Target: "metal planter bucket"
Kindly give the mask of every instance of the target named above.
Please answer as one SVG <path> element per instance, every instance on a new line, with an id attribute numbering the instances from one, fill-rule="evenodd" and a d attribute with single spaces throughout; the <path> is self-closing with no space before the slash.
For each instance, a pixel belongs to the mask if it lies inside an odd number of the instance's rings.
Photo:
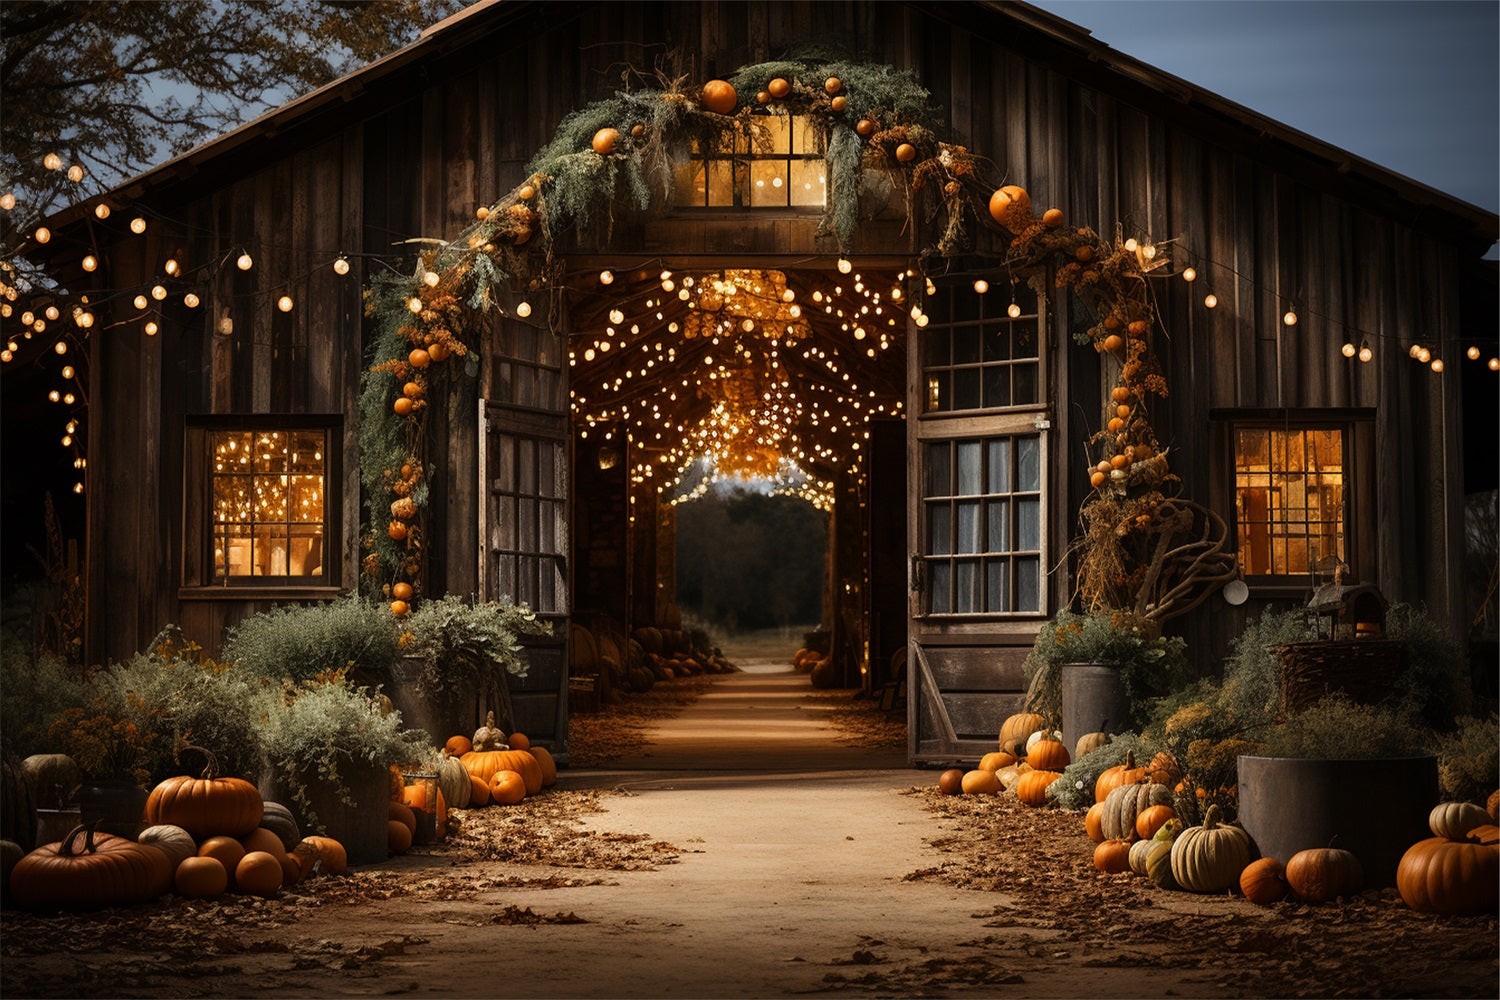
<path id="1" fill-rule="evenodd" d="M 1367 888 L 1394 886 L 1397 866 L 1407 848 L 1430 835 L 1426 817 L 1439 798 L 1436 756 L 1357 760 L 1239 756 L 1238 761 L 1239 820 L 1263 856 L 1273 856 L 1284 862 L 1300 849 L 1335 847 L 1353 852 L 1362 864 Z"/>
<path id="2" fill-rule="evenodd" d="M 1087 733 L 1100 731 L 1113 734 L 1125 731 L 1129 727 L 1130 706 L 1119 667 L 1097 663 L 1066 663 L 1061 665 L 1061 707 L 1064 745 L 1071 753 L 1079 737 Z"/>

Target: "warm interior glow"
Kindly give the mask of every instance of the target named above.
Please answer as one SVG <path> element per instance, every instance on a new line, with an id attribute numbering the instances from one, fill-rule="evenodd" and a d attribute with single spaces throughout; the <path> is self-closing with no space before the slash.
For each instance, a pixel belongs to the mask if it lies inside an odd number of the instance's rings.
<path id="1" fill-rule="evenodd" d="M 211 484 L 215 578 L 222 582 L 231 577 L 314 576 L 322 572 L 323 552 L 325 463 L 323 450 L 324 432 L 315 431 L 226 431 L 210 434 Z"/>
<path id="2" fill-rule="evenodd" d="M 1342 432 L 1336 428 L 1239 428 L 1235 430 L 1236 507 L 1240 561 L 1247 575 L 1301 575 L 1331 572 L 1335 560 L 1344 560 L 1344 466 Z"/>

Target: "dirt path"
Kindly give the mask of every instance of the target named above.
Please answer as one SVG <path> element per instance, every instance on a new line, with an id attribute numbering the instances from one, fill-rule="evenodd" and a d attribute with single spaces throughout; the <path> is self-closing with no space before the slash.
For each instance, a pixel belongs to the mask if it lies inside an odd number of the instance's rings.
<path id="1" fill-rule="evenodd" d="M 380 995 L 572 997 L 773 997 L 828 993 L 892 996 L 1491 996 L 1496 984 L 1495 919 L 1433 920 L 1377 894 L 1342 907 L 1257 909 L 1237 899 L 1161 892 L 1128 875 L 1103 877 L 1092 870 L 1078 818 L 991 797 L 944 799 L 926 790 L 935 775 L 905 768 L 903 752 L 852 747 L 828 726 L 835 704 L 810 692 L 805 676 L 749 661 L 747 673 L 725 677 L 678 717 L 656 722 L 644 751 L 606 770 L 565 771 L 559 789 L 508 811 L 480 810 L 453 844 L 265 901 L 235 897 L 213 904 L 166 903 L 85 917 L 6 919 L 0 990 L 5 996 L 301 996 Z"/>

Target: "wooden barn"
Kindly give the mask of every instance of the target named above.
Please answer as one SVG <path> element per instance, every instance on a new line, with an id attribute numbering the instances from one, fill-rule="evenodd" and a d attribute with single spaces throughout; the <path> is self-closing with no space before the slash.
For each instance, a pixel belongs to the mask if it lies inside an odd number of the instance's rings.
<path id="1" fill-rule="evenodd" d="M 384 474 L 420 501 L 420 554 L 394 563 L 422 595 L 513 596 L 557 623 L 557 641 L 538 645 L 519 724 L 565 753 L 570 623 L 596 637 L 676 626 L 673 527 L 706 456 L 724 473 L 761 474 L 831 511 L 829 552 L 785 555 L 825 560 L 830 658 L 843 686 L 909 683 L 911 760 L 936 761 L 987 750 L 1022 689 L 1021 662 L 1040 626 L 1074 596 L 1069 554 L 1121 366 L 1090 334 L 1098 318 L 1086 289 L 1013 250 L 1021 234 L 985 209 L 994 188 L 1024 188 L 1046 240 L 1055 223 L 1136 255 L 1167 393 L 1150 416 L 1181 492 L 1221 519 L 1244 600 L 1214 594 L 1174 622 L 1208 673 L 1247 617 L 1271 601 L 1298 602 L 1341 561 L 1346 576 L 1461 624 L 1464 488 L 1494 488 L 1496 375 L 1462 353 L 1472 340 L 1494 356 L 1493 216 L 1111 50 L 1081 28 L 1021 2 L 479 2 L 390 56 L 132 180 L 104 197 L 51 220 L 50 266 L 73 287 L 100 289 L 87 361 L 87 657 L 128 657 L 169 621 L 212 650 L 234 622 L 279 602 L 328 600 L 361 588 L 390 529 L 369 484 Z M 395 296 L 451 335 L 410 398 L 426 470 L 370 469 L 362 394 Z M 446 307 L 436 298 L 457 268 L 478 291 Z M 897 111 L 920 92 L 931 121 Z M 404 361 L 386 370 L 399 400 Z M 567 173 L 539 173 L 549 154 Z"/>

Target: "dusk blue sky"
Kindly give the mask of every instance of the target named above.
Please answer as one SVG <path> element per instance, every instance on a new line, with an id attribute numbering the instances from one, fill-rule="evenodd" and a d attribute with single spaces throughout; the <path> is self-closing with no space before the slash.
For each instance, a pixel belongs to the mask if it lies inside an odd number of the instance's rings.
<path id="1" fill-rule="evenodd" d="M 1500 3 L 1490 0 L 1467 2 L 1307 2 L 1283 0 L 1032 0 L 1034 5 L 1091 30 L 1093 37 L 1110 47 L 1366 159 L 1490 211 L 1500 210 Z"/>

